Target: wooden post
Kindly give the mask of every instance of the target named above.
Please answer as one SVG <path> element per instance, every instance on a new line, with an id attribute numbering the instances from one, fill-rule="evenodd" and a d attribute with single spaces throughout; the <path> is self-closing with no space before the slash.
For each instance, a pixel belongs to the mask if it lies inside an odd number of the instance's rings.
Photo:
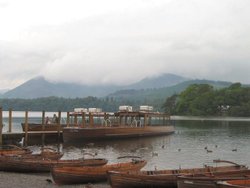
<path id="1" fill-rule="evenodd" d="M 58 111 L 58 123 L 57 127 L 58 137 L 58 144 L 60 140 L 60 136 L 61 124 L 61 111 Z"/>
<path id="2" fill-rule="evenodd" d="M 144 117 L 144 126 L 147 126 L 147 114 L 145 112 Z"/>
<path id="3" fill-rule="evenodd" d="M 119 126 L 123 125 L 122 124 L 122 117 L 123 117 L 120 113 L 119 116 Z"/>
<path id="4" fill-rule="evenodd" d="M 9 112 L 9 132 L 12 132 L 12 109 L 10 107 Z"/>
<path id="5" fill-rule="evenodd" d="M 25 146 L 29 145 L 28 144 L 28 111 L 25 111 Z"/>
<path id="6" fill-rule="evenodd" d="M 85 127 L 85 112 L 82 112 L 82 126 Z"/>
<path id="7" fill-rule="evenodd" d="M 77 126 L 77 114 L 75 112 L 74 117 L 74 126 Z"/>
<path id="8" fill-rule="evenodd" d="M 0 109 L 0 144 L 1 146 L 3 142 L 2 139 L 2 135 L 3 121 L 2 108 L 1 106 Z"/>
<path id="9" fill-rule="evenodd" d="M 89 112 L 89 125 L 92 126 L 94 125 L 94 121 L 93 116 L 91 112 Z"/>
<path id="10" fill-rule="evenodd" d="M 44 134 L 45 128 L 45 111 L 42 111 L 42 146 L 44 146 L 45 138 L 45 132 Z"/>
<path id="11" fill-rule="evenodd" d="M 67 114 L 67 127 L 69 127 L 70 115 L 68 111 Z"/>

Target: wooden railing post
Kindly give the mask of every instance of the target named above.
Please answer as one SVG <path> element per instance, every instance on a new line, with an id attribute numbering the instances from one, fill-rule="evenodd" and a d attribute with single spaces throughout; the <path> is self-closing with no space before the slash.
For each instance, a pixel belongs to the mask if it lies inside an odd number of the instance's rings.
<path id="1" fill-rule="evenodd" d="M 45 132 L 44 134 L 45 128 L 45 111 L 42 111 L 42 146 L 44 146 L 45 140 Z"/>
<path id="2" fill-rule="evenodd" d="M 85 127 L 85 112 L 82 112 L 82 126 Z"/>
<path id="3" fill-rule="evenodd" d="M 94 125 L 94 121 L 93 116 L 91 112 L 89 112 L 89 125 L 92 127 Z"/>
<path id="4" fill-rule="evenodd" d="M 3 121 L 2 108 L 1 106 L 0 109 L 0 144 L 1 146 L 3 142 L 2 139 L 2 135 Z"/>
<path id="5" fill-rule="evenodd" d="M 69 127 L 70 115 L 69 111 L 68 113 L 67 111 L 67 127 Z"/>
<path id="6" fill-rule="evenodd" d="M 77 114 L 75 112 L 74 117 L 74 126 L 77 126 Z"/>
<path id="7" fill-rule="evenodd" d="M 144 126 L 147 126 L 147 114 L 144 114 Z"/>
<path id="8" fill-rule="evenodd" d="M 9 112 L 9 130 L 7 131 L 12 132 L 12 109 L 10 107 Z"/>
<path id="9" fill-rule="evenodd" d="M 24 143 L 26 147 L 28 144 L 28 111 L 25 111 L 25 143 Z"/>
<path id="10" fill-rule="evenodd" d="M 57 127 L 58 139 L 58 144 L 60 140 L 60 130 L 62 129 L 61 126 L 61 111 L 58 111 L 58 123 Z"/>

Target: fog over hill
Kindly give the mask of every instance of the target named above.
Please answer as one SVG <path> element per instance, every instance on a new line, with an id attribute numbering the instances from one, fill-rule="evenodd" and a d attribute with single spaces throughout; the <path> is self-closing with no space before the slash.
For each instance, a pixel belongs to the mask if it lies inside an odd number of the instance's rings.
<path id="1" fill-rule="evenodd" d="M 42 77 L 38 77 L 30 80 L 19 86 L 3 94 L 1 98 L 22 98 L 26 99 L 31 98 L 36 98 L 52 96 L 71 98 L 77 98 L 75 97 L 83 98 L 89 96 L 104 97 L 119 90 L 128 89 L 154 89 L 167 87 L 175 85 L 189 79 L 177 75 L 171 74 L 166 74 L 161 75 L 149 78 L 149 77 L 145 78 L 139 82 L 129 85 L 124 86 L 112 85 L 83 85 L 71 83 L 53 83 L 48 81 Z"/>

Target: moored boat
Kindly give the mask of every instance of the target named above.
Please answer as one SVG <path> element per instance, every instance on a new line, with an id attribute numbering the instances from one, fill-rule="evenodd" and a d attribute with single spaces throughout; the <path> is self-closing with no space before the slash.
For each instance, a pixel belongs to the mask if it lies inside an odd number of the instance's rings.
<path id="1" fill-rule="evenodd" d="M 155 188 L 161 187 L 176 188 L 177 186 L 177 177 L 181 175 L 194 174 L 211 174 L 211 173 L 215 174 L 220 172 L 222 173 L 232 171 L 237 171 L 237 172 L 248 169 L 246 167 L 239 165 L 229 165 L 227 166 L 219 166 L 215 167 L 207 166 L 203 168 L 184 169 L 162 170 L 144 171 L 140 171 L 134 172 L 136 171 L 121 172 L 109 171 L 108 174 L 108 179 L 110 184 L 112 188 L 127 188 L 125 187 L 138 188 L 146 187 Z"/>
<path id="2" fill-rule="evenodd" d="M 22 155 L 22 158 L 27 158 L 25 159 L 31 158 L 29 159 L 33 158 L 37 158 L 35 159 L 39 158 L 44 159 L 56 160 L 60 159 L 63 155 L 63 153 L 61 152 L 59 152 L 51 148 L 42 148 L 40 153 L 34 154 L 30 153 L 32 154 L 28 154 Z"/>
<path id="3" fill-rule="evenodd" d="M 222 181 L 233 180 L 240 180 L 238 179 L 245 180 L 250 174 L 250 170 L 231 170 L 233 171 L 220 172 L 209 174 L 188 175 L 183 176 L 179 176 L 177 181 L 178 187 L 179 188 L 220 188 L 218 182 Z"/>
<path id="4" fill-rule="evenodd" d="M 217 182 L 218 186 L 216 187 L 221 188 L 250 188 L 250 181 L 249 177 L 246 179 L 236 180 L 232 180 Z"/>
<path id="5" fill-rule="evenodd" d="M 115 139 L 127 138 L 131 138 L 166 135 L 174 133 L 174 127 L 170 125 L 170 116 L 167 114 L 157 112 L 149 111 L 132 111 L 132 107 L 111 114 L 98 111 L 99 112 L 93 112 L 71 113 L 71 116 L 75 118 L 80 117 L 82 123 L 78 126 L 71 126 L 63 128 L 63 142 L 73 142 L 94 140 Z"/>
<path id="6" fill-rule="evenodd" d="M 120 163 L 114 164 L 108 164 L 103 166 L 91 167 L 63 167 L 65 166 L 60 167 L 54 166 L 51 171 L 53 179 L 56 184 L 72 184 L 85 183 L 98 182 L 107 180 L 107 171 L 115 170 L 118 171 L 130 171 L 128 170 L 136 171 L 140 170 L 142 168 L 146 165 L 146 161 L 142 160 L 134 160 L 131 162 Z"/>
<path id="7" fill-rule="evenodd" d="M 19 147 L 15 145 L 1 145 L 0 148 L 0 155 L 18 155 L 31 154 L 32 152 L 32 151 L 26 148 Z"/>
<path id="8" fill-rule="evenodd" d="M 2 171 L 17 172 L 49 172 L 52 167 L 56 165 L 56 166 L 60 167 L 64 166 L 93 166 L 104 165 L 108 162 L 107 161 L 106 159 L 94 159 L 96 158 L 90 159 L 84 159 L 64 160 L 60 160 L 45 158 L 41 158 L 40 156 L 36 157 L 28 157 L 18 156 L 14 155 L 16 156 L 1 156 L 0 159 L 0 170 Z"/>

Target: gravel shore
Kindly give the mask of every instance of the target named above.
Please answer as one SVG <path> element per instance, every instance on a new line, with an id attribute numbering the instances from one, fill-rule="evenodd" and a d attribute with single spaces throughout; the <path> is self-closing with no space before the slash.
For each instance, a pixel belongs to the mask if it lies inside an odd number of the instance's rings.
<path id="1" fill-rule="evenodd" d="M 30 174 L 16 173 L 4 172 L 0 172 L 0 188 L 28 188 L 26 187 L 35 188 L 60 188 L 58 187 L 67 188 L 110 188 L 110 186 L 106 183 L 91 184 L 83 185 L 84 184 L 78 185 L 67 185 L 59 186 L 53 183 L 51 175 L 49 173 L 37 174 Z"/>

